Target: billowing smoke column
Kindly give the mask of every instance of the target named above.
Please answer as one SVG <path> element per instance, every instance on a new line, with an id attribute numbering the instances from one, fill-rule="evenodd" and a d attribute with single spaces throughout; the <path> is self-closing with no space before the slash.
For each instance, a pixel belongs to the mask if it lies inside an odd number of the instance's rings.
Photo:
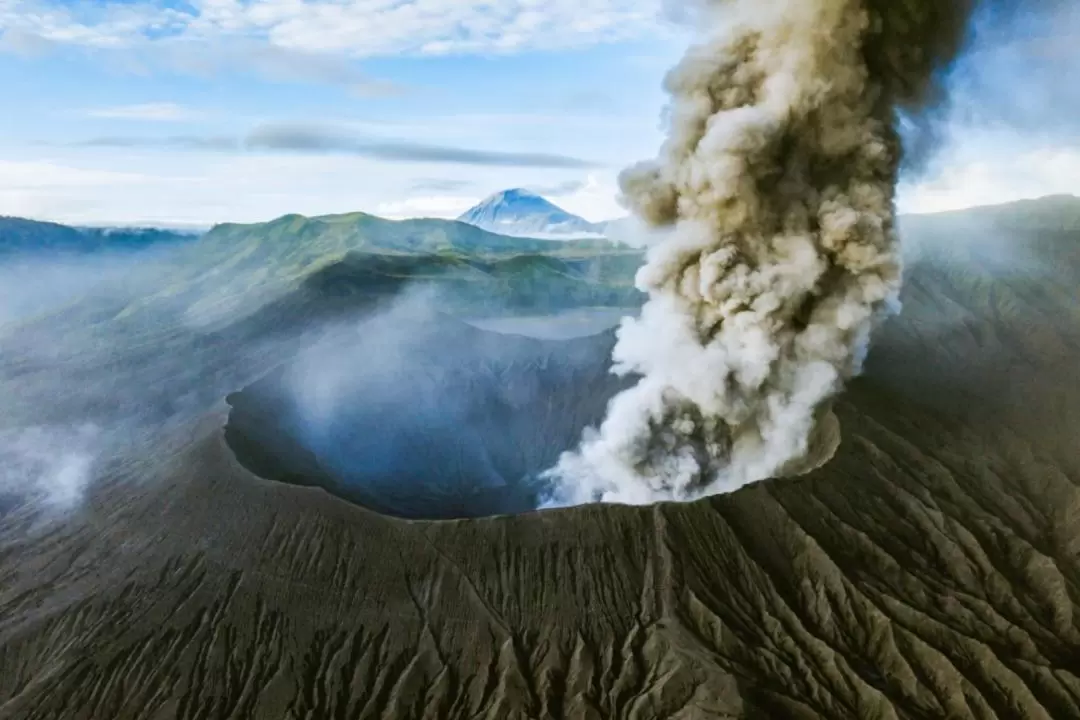
<path id="1" fill-rule="evenodd" d="M 903 152 L 896 127 L 901 114 L 910 119 L 939 99 L 938 72 L 957 54 L 972 4 L 961 0 L 714 0 L 702 4 L 699 22 L 712 28 L 706 41 L 692 48 L 665 81 L 672 99 L 669 136 L 658 160 L 633 167 L 621 176 L 623 194 L 636 215 L 660 231 L 636 282 L 650 296 L 639 319 L 624 322 L 614 354 L 615 372 L 641 374 L 639 384 L 613 399 L 605 423 L 547 475 L 555 482 L 554 505 L 599 501 L 634 503 L 694 499 L 793 471 L 804 457 L 824 405 L 860 368 L 873 328 L 895 306 L 902 276 L 894 224 L 894 189 Z"/>

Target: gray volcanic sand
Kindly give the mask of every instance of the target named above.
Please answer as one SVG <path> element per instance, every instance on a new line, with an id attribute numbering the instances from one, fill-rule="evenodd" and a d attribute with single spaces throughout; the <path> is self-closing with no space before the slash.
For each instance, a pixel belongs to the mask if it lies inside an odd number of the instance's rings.
<path id="1" fill-rule="evenodd" d="M 1079 385 L 1080 313 L 1074 298 L 1080 270 L 1074 242 L 1054 259 L 1059 278 L 1002 278 L 976 266 L 919 265 L 910 270 L 903 315 L 890 322 L 871 355 L 867 372 L 834 406 L 844 438 L 832 462 L 802 478 L 769 482 L 699 503 L 641 508 L 598 506 L 444 522 L 410 521 L 376 513 L 317 489 L 260 478 L 242 466 L 225 440 L 227 405 L 155 443 L 155 451 L 117 465 L 76 516 L 32 528 L 30 515 L 16 507 L 0 525 L 0 718 L 927 718 L 1080 718 L 1080 518 Z"/>

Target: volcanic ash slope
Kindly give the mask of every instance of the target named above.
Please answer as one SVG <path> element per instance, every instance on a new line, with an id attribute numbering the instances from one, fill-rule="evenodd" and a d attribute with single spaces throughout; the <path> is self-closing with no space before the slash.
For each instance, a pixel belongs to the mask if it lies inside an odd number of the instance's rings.
<path id="1" fill-rule="evenodd" d="M 1080 458 L 1075 441 L 1080 422 L 1075 366 L 1080 348 L 1080 312 L 1074 303 L 1080 265 L 1075 234 L 1043 234 L 1024 250 L 1041 269 L 1012 274 L 969 253 L 912 264 L 901 316 L 888 323 L 862 377 L 836 405 L 844 440 L 831 463 L 801 479 L 765 483 L 696 504 L 649 507 L 591 506 L 517 516 L 434 523 L 390 519 L 324 493 L 257 478 L 240 467 L 223 440 L 225 409 L 178 434 L 155 455 L 130 464 L 91 498 L 83 514 L 35 534 L 6 521 L 0 546 L 0 716 L 7 718 L 821 718 L 1080 718 L 1080 637 L 1075 620 L 1080 594 Z"/>

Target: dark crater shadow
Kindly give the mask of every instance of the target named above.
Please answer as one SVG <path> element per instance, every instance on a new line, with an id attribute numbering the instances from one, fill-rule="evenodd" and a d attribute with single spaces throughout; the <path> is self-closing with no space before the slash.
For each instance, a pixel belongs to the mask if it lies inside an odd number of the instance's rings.
<path id="1" fill-rule="evenodd" d="M 380 513 L 403 518 L 438 520 L 521 513 L 537 509 L 548 487 L 537 475 L 554 465 L 561 453 L 577 445 L 585 428 L 601 422 L 610 398 L 633 381 L 610 374 L 610 353 L 615 341 L 614 330 L 577 340 L 549 341 L 484 331 L 447 316 L 406 310 L 389 312 L 333 332 L 294 361 L 226 399 L 231 407 L 224 437 L 242 465 L 263 478 L 326 489 L 332 494 Z"/>

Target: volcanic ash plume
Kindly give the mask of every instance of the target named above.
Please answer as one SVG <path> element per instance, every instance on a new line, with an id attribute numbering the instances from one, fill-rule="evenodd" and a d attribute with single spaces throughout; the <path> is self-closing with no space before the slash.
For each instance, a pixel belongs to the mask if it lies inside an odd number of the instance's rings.
<path id="1" fill-rule="evenodd" d="M 943 0 L 714 0 L 702 7 L 701 22 L 715 27 L 705 42 L 692 48 L 665 81 L 672 99 L 669 137 L 657 160 L 624 171 L 621 188 L 635 215 L 662 232 L 637 277 L 638 287 L 650 295 L 639 319 L 624 321 L 614 353 L 615 372 L 641 374 L 639 383 L 613 400 L 604 424 L 547 474 L 555 483 L 554 504 L 600 501 L 635 503 L 695 499 L 794 471 L 806 454 L 824 403 L 860 370 L 872 329 L 895 306 L 902 274 L 894 225 L 894 189 L 902 151 L 896 127 L 898 112 L 912 118 L 939 98 L 934 72 L 953 58 L 959 48 L 970 8 L 968 2 Z"/>

